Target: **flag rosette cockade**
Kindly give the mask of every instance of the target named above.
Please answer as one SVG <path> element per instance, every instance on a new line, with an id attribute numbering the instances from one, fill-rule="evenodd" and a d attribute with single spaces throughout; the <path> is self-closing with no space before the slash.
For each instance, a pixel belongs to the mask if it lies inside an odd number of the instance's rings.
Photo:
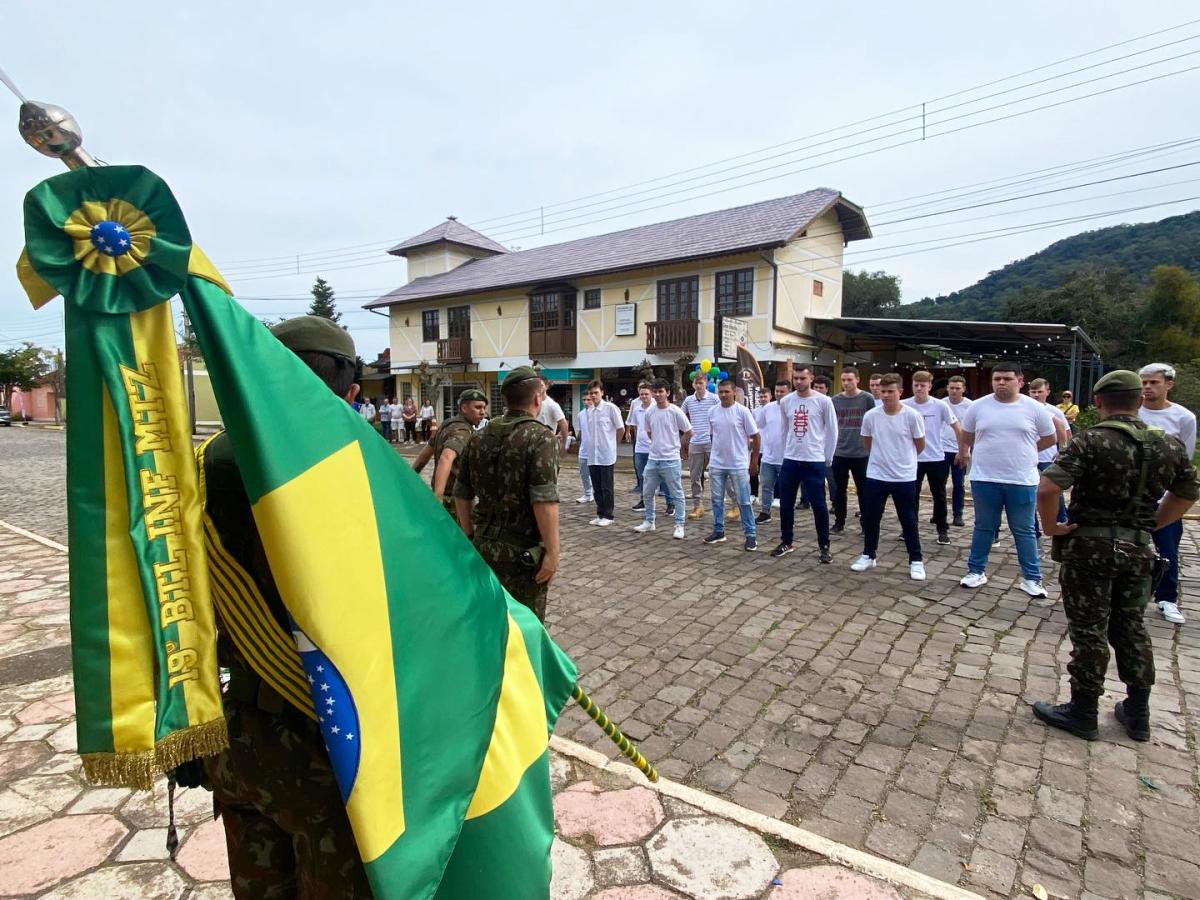
<path id="1" fill-rule="evenodd" d="M 529 610 L 512 599 L 412 469 L 356 413 L 233 299 L 228 286 L 191 240 L 183 217 L 167 185 L 143 167 L 79 168 L 38 185 L 26 198 L 26 246 L 17 270 L 36 306 L 61 293 L 67 301 L 68 390 L 71 416 L 68 445 L 72 626 L 80 750 L 93 780 L 146 787 L 154 775 L 186 759 L 219 751 L 225 740 L 215 659 L 214 607 L 238 580 L 214 547 L 206 550 L 204 513 L 183 398 L 169 299 L 178 292 L 194 329 L 271 569 L 296 637 L 283 677 L 307 681 L 311 694 L 290 701 L 318 716 L 355 836 L 377 897 L 547 897 L 553 824 L 547 742 L 557 716 L 576 688 L 574 667 Z M 289 397 L 262 416 L 260 396 Z"/>

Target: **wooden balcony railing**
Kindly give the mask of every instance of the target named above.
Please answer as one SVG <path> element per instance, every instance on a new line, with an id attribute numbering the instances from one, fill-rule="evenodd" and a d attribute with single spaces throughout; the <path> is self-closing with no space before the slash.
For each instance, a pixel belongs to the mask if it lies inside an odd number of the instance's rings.
<path id="1" fill-rule="evenodd" d="M 656 354 L 678 352 L 696 352 L 699 347 L 699 319 L 684 319 L 682 320 L 666 320 L 646 323 L 646 353 Z"/>
<path id="2" fill-rule="evenodd" d="M 547 357 L 552 358 L 574 358 L 577 354 L 577 336 L 575 328 L 536 329 L 531 326 L 529 334 L 530 357 L 535 358 Z"/>
<path id="3" fill-rule="evenodd" d="M 471 361 L 471 340 L 468 336 L 464 338 L 453 338 L 439 339 L 437 343 L 437 361 L 444 364 L 449 363 L 466 363 Z"/>

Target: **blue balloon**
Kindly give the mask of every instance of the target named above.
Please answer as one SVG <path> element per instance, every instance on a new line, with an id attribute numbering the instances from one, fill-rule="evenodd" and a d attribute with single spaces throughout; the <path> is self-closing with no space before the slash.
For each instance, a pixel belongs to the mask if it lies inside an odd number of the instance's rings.
<path id="1" fill-rule="evenodd" d="M 708 391 L 714 393 L 717 391 L 717 387 L 715 383 L 709 381 L 708 386 Z"/>

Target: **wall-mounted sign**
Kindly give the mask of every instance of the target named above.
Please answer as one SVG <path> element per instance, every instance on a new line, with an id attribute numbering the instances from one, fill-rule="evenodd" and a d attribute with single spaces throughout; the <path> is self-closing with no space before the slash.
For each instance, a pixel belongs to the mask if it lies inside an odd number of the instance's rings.
<path id="1" fill-rule="evenodd" d="M 716 357 L 727 359 L 737 359 L 737 344 L 745 344 L 748 339 L 749 323 L 743 319 L 727 316 L 719 316 L 716 325 Z"/>
<path id="2" fill-rule="evenodd" d="M 631 336 L 637 334 L 637 308 L 635 303 L 615 305 L 615 336 Z"/>

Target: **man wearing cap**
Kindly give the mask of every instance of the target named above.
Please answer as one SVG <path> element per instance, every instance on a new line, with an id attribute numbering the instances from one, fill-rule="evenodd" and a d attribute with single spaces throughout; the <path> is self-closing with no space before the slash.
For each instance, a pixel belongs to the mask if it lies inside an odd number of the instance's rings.
<path id="1" fill-rule="evenodd" d="M 1070 662 L 1071 699 L 1065 704 L 1034 703 L 1036 718 L 1090 741 L 1098 736 L 1098 700 L 1103 693 L 1110 643 L 1117 658 L 1118 676 L 1127 687 L 1127 699 L 1116 704 L 1115 715 L 1133 740 L 1149 741 L 1149 698 L 1155 676 L 1152 646 L 1144 624 L 1144 608 L 1150 597 L 1155 555 L 1152 532 L 1176 521 L 1200 498 L 1196 469 L 1181 442 L 1144 423 L 1137 415 L 1143 379 L 1135 372 L 1120 369 L 1103 376 L 1092 389 L 1102 421 L 1078 434 L 1042 474 L 1036 498 L 1045 533 L 1054 537 L 1053 558 L 1061 563 L 1059 578 L 1072 646 Z M 1065 489 L 1072 489 L 1067 524 L 1055 521 L 1059 499 Z"/>
<path id="2" fill-rule="evenodd" d="M 1139 416 L 1147 425 L 1159 428 L 1182 442 L 1191 459 L 1195 457 L 1197 434 L 1197 417 L 1184 406 L 1169 401 L 1168 393 L 1174 387 L 1175 367 L 1165 363 L 1152 363 L 1139 370 L 1142 384 L 1142 402 Z M 1164 619 L 1173 624 L 1184 625 L 1185 619 L 1179 607 L 1181 597 L 1178 566 L 1179 548 L 1183 534 L 1183 521 L 1177 521 L 1155 532 L 1154 541 L 1159 554 L 1169 565 L 1155 592 L 1155 600 Z"/>
<path id="3" fill-rule="evenodd" d="M 299 658 L 288 625 L 288 617 L 269 566 L 227 434 L 222 431 L 196 450 L 203 476 L 204 508 L 214 527 L 208 538 L 210 555 L 222 577 L 215 582 L 218 618 L 218 662 L 231 673 L 224 699 L 230 748 L 203 761 L 225 831 L 232 889 L 236 898 L 297 896 L 331 898 L 370 897 L 370 890 L 318 724 L 272 687 L 276 671 L 262 661 L 274 654 Z M 300 316 L 275 325 L 271 332 L 312 370 L 330 390 L 350 403 L 357 397 L 354 342 L 348 333 L 325 317 Z M 254 615 L 255 647 L 242 647 L 224 621 L 225 611 L 240 618 Z M 236 586 L 222 592 L 221 584 Z"/>
<path id="4" fill-rule="evenodd" d="M 544 621 L 548 586 L 559 565 L 559 498 L 557 486 L 558 442 L 555 434 L 537 418 L 545 398 L 545 383 L 532 367 L 523 366 L 510 370 L 501 387 L 506 409 L 504 415 L 494 418 L 469 442 L 461 455 L 453 492 L 459 524 L 509 593 Z"/>
<path id="5" fill-rule="evenodd" d="M 413 466 L 415 471 L 420 472 L 432 457 L 435 461 L 435 468 L 431 483 L 433 493 L 452 517 L 456 517 L 456 512 L 453 489 L 458 470 L 458 462 L 468 443 L 486 414 L 487 398 L 479 389 L 469 389 L 460 393 L 458 401 L 458 413 L 445 421 L 414 461 Z"/>

